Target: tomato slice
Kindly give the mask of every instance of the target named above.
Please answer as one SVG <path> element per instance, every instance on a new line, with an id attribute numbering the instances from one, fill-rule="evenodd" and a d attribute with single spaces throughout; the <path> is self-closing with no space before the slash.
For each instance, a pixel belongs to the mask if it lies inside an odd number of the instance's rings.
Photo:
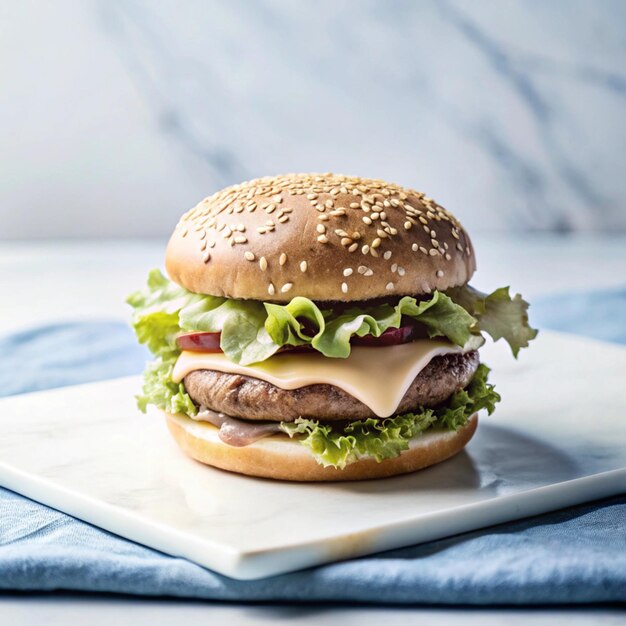
<path id="1" fill-rule="evenodd" d="M 221 332 L 191 332 L 177 336 L 177 343 L 181 350 L 200 352 L 222 352 L 220 345 Z"/>
<path id="2" fill-rule="evenodd" d="M 418 338 L 418 333 L 415 326 L 408 325 L 397 328 L 390 328 L 383 332 L 379 338 L 369 334 L 363 337 L 352 337 L 350 343 L 359 346 L 382 347 L 402 344 L 410 342 Z M 222 352 L 220 346 L 221 332 L 190 332 L 177 336 L 177 343 L 180 349 L 187 351 L 213 353 Z M 297 353 L 310 351 L 312 347 L 308 346 L 284 346 L 279 353 Z"/>

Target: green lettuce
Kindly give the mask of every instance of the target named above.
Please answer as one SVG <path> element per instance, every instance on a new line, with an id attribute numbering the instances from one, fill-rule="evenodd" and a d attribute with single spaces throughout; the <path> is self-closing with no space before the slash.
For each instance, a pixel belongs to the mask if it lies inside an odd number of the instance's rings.
<path id="1" fill-rule="evenodd" d="M 321 423 L 316 420 L 300 418 L 290 423 L 282 422 L 280 426 L 283 431 L 309 449 L 316 460 L 325 467 L 330 466 L 341 469 L 363 457 L 373 457 L 377 462 L 396 457 L 409 448 L 410 440 L 431 428 L 450 430 L 457 430 L 466 424 L 472 415 L 482 409 L 486 409 L 490 415 L 501 398 L 492 385 L 487 382 L 489 370 L 487 366 L 481 364 L 467 388 L 457 392 L 443 405 L 433 408 L 423 408 L 419 411 L 379 420 L 375 419 L 360 420 L 339 428 L 328 423 Z"/>
<path id="2" fill-rule="evenodd" d="M 406 295 L 395 304 L 355 307 L 335 312 L 331 309 L 321 310 L 311 299 L 296 297 L 284 305 L 195 294 L 170 282 L 156 269 L 150 273 L 147 288 L 131 295 L 127 301 L 135 309 L 132 322 L 139 341 L 145 344 L 157 356 L 170 354 L 177 351 L 175 339 L 180 332 L 191 331 L 221 332 L 220 347 L 231 361 L 245 365 L 266 360 L 284 346 L 310 345 L 327 357 L 345 358 L 350 354 L 350 337 L 368 335 L 379 336 L 388 329 L 400 327 L 404 317 L 420 323 L 429 337 L 443 337 L 458 345 L 465 345 L 474 334 L 477 321 L 464 307 L 458 305 L 446 293 L 434 292 L 429 298 L 419 301 Z"/>
<path id="3" fill-rule="evenodd" d="M 197 409 L 191 398 L 186 392 L 183 383 L 175 383 L 172 379 L 172 372 L 177 358 L 160 358 L 148 363 L 144 372 L 144 381 L 141 394 L 136 397 L 138 408 L 145 413 L 149 403 L 169 413 L 182 413 L 189 416 L 196 416 Z"/>
<path id="4" fill-rule="evenodd" d="M 313 301 L 297 296 L 288 305 L 265 304 L 267 315 L 265 327 L 273 341 L 279 345 L 298 345 L 309 344 L 327 357 L 346 358 L 350 353 L 350 340 L 352 336 L 362 337 L 369 334 L 378 337 L 389 328 L 397 328 L 401 326 L 403 315 L 423 324 L 429 337 L 444 336 L 457 345 L 465 345 L 471 336 L 471 328 L 477 321 L 447 296 L 436 291 L 430 299 L 418 302 L 413 297 L 404 297 L 394 306 L 387 304 L 365 307 L 352 307 L 337 315 L 330 311 L 322 312 Z"/>
<path id="5" fill-rule="evenodd" d="M 482 293 L 467 284 L 466 286 L 452 289 L 447 292 L 453 300 L 470 314 L 477 319 L 477 328 L 487 333 L 496 341 L 502 338 L 508 343 L 515 357 L 518 355 L 520 348 L 529 346 L 529 341 L 536 337 L 538 331 L 529 326 L 527 313 L 529 305 L 518 293 L 512 298 L 509 293 L 509 287 L 502 287 L 489 294 Z"/>

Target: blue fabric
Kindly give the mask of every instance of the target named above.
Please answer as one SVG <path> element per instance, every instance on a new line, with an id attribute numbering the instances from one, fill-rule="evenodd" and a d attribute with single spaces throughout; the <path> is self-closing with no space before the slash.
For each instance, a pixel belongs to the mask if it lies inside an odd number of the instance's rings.
<path id="1" fill-rule="evenodd" d="M 545 515 L 373 556 L 253 582 L 234 581 L 179 558 L 171 557 L 120 538 L 6 490 L 0 489 L 0 590 L 41 590 L 64 589 L 241 601 L 257 600 L 370 602 L 377 603 L 510 604 L 626 601 L 626 497 L 622 496 Z M 0 339 L 0 394 L 9 394 L 118 376 L 141 371 L 146 355 L 123 324 L 110 322 L 48 326 Z M 561 296 L 534 304 L 532 321 L 541 328 L 564 329 L 626 343 L 626 290 L 609 293 Z M 26 371 L 22 365 L 28 355 L 31 365 Z"/>

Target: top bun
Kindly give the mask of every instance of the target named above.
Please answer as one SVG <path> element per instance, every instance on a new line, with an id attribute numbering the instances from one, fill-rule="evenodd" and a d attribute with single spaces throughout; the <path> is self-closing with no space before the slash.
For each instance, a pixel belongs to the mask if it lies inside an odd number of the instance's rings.
<path id="1" fill-rule="evenodd" d="M 166 270 L 173 280 L 192 292 L 231 298 L 287 302 L 297 295 L 320 301 L 357 301 L 391 296 L 418 295 L 462 285 L 468 282 L 476 268 L 471 240 L 456 218 L 423 193 L 383 181 L 331 174 L 290 174 L 257 179 L 226 188 L 207 198 L 182 216 L 168 244 L 166 255 Z"/>

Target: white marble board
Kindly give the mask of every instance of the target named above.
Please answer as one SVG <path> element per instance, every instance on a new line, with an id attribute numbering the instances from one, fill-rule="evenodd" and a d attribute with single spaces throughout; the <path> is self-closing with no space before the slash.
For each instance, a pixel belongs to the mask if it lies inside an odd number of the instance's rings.
<path id="1" fill-rule="evenodd" d="M 495 415 L 482 418 L 479 430 L 465 452 L 451 460 L 413 475 L 386 480 L 329 484 L 295 484 L 248 478 L 205 467 L 185 457 L 170 438 L 158 413 L 140 414 L 133 403 L 140 379 L 133 377 L 6 398 L 0 402 L 0 484 L 134 541 L 186 558 L 231 577 L 252 579 L 434 539 L 626 491 L 626 413 L 621 399 L 626 378 L 626 348 L 544 331 L 516 363 L 502 346 L 485 346 L 482 358 L 493 367 L 492 377 L 504 399 Z"/>

